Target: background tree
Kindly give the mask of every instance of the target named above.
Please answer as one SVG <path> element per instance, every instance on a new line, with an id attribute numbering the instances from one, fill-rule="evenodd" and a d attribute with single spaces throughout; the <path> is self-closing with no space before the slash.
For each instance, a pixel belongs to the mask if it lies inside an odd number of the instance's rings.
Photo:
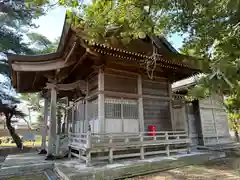
<path id="1" fill-rule="evenodd" d="M 12 117 L 14 116 L 18 118 L 24 118 L 26 115 L 21 111 L 17 109 L 17 104 L 20 102 L 17 99 L 13 100 L 13 97 L 6 95 L 5 98 L 7 99 L 8 103 L 4 104 L 1 99 L 0 102 L 0 112 L 2 112 L 4 114 L 6 123 L 6 126 L 11 136 L 19 149 L 21 149 L 23 148 L 23 144 L 21 139 L 17 133 L 15 132 L 15 128 L 12 126 L 11 121 Z M 9 99 L 12 99 L 11 103 L 10 101 L 9 103 Z"/>
<path id="2" fill-rule="evenodd" d="M 41 124 L 43 121 L 43 106 L 41 102 L 42 98 L 41 99 L 40 93 L 22 93 L 19 98 L 23 101 L 26 101 L 30 112 L 29 111 L 29 116 L 31 116 L 32 112 L 36 112 L 40 113 L 39 117 L 37 119 L 37 124 Z"/>
<path id="3" fill-rule="evenodd" d="M 0 37 L 1 41 L 0 46 L 0 51 L 12 51 L 18 54 L 32 54 L 33 52 L 23 40 L 24 40 L 24 33 L 30 28 L 35 28 L 37 27 L 32 21 L 40 16 L 44 14 L 43 3 L 41 7 L 36 3 L 32 3 L 32 4 L 28 6 L 25 2 L 24 0 L 4 0 L 0 2 Z"/>
<path id="4" fill-rule="evenodd" d="M 229 96 L 225 101 L 224 105 L 228 113 L 229 122 L 230 128 L 234 131 L 236 140 L 239 142 L 240 140 L 239 136 L 240 124 L 240 113 L 239 109 L 240 105 L 240 99 L 236 99 L 239 97 L 235 96 Z"/>
<path id="5" fill-rule="evenodd" d="M 15 98 L 14 94 L 14 90 L 12 88 L 10 78 L 10 72 L 8 64 L 6 58 L 3 57 L 5 56 L 0 55 L 0 68 L 1 72 L 0 77 L 1 75 L 0 82 L 0 111 L 1 115 L 4 115 L 5 124 L 9 132 L 12 137 L 18 148 L 22 149 L 23 145 L 22 146 L 22 141 L 21 139 L 15 131 L 15 130 L 11 123 L 12 123 L 12 117 L 14 116 L 18 118 L 23 118 L 24 120 L 25 115 L 24 113 L 17 109 L 17 104 L 21 103 L 20 102 L 19 99 Z"/>
<path id="6" fill-rule="evenodd" d="M 41 34 L 32 32 L 33 33 L 28 33 L 27 35 L 32 46 L 33 51 L 37 54 L 45 54 L 49 53 L 56 52 L 59 42 L 60 38 L 55 39 L 52 43 L 48 38 Z"/>
<path id="7" fill-rule="evenodd" d="M 13 52 L 19 54 L 33 54 L 34 52 L 28 45 L 24 40 L 24 35 L 28 29 L 38 27 L 33 23 L 33 20 L 44 14 L 44 8 L 43 4 L 36 3 L 26 4 L 24 0 L 4 0 L 0 2 L 0 52 Z M 0 53 L 0 74 L 1 78 L 0 91 L 0 113 L 5 115 L 6 125 L 17 147 L 22 148 L 22 143 L 20 138 L 16 133 L 14 128 L 11 124 L 11 117 L 16 116 L 23 118 L 25 115 L 21 111 L 17 110 L 17 105 L 20 101 L 14 97 L 16 94 L 11 85 L 10 69 L 9 68 L 7 59 Z"/>

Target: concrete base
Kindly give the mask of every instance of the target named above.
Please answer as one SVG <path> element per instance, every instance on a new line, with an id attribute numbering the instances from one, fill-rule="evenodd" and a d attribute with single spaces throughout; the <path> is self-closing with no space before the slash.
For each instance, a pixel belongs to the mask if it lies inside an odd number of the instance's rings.
<path id="1" fill-rule="evenodd" d="M 187 165 L 196 164 L 200 164 L 215 158 L 224 157 L 225 153 L 216 152 L 212 153 L 198 152 L 188 154 L 178 154 L 173 156 L 167 157 L 155 156 L 157 157 L 150 157 L 144 160 L 139 160 L 139 158 L 131 159 L 120 160 L 116 160 L 114 164 L 109 164 L 106 162 L 98 162 L 91 167 L 87 167 L 84 163 L 79 161 L 78 159 L 67 160 L 60 160 L 48 161 L 44 160 L 45 156 L 43 155 L 38 155 L 34 153 L 29 153 L 17 155 L 11 155 L 7 157 L 0 172 L 0 178 L 26 174 L 37 174 L 52 171 L 56 172 L 61 179 L 66 180 L 77 180 L 81 179 L 90 180 L 97 179 L 95 180 L 125 178 L 133 176 L 142 175 L 149 173 L 171 169 Z"/>
<path id="2" fill-rule="evenodd" d="M 56 173 L 64 180 L 76 180 L 80 179 L 91 180 L 99 180 L 106 179 L 110 180 L 115 179 L 122 179 L 131 177 L 136 176 L 148 174 L 150 173 L 162 171 L 193 164 L 201 164 L 211 159 L 217 158 L 221 156 L 223 157 L 225 153 L 203 153 L 197 152 L 199 153 L 185 154 L 179 154 L 174 156 L 168 157 L 153 157 L 143 160 L 136 159 L 120 160 L 113 164 L 104 164 L 102 163 L 96 164 L 92 167 L 88 167 L 84 164 L 79 162 L 79 160 L 72 160 L 66 161 L 62 163 L 55 163 L 55 169 Z"/>

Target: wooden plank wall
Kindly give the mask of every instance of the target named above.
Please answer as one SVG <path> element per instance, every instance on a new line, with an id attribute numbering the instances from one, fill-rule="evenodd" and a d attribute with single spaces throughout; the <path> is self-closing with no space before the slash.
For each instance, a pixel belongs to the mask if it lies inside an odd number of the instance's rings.
<path id="1" fill-rule="evenodd" d="M 187 131 L 187 128 L 186 105 L 184 101 L 177 99 L 178 100 L 173 100 L 172 103 L 172 110 L 173 114 L 172 119 L 172 127 L 174 131 Z"/>
<path id="2" fill-rule="evenodd" d="M 75 102 L 74 111 L 74 132 L 78 132 L 83 133 L 87 132 L 87 123 L 85 119 L 85 101 L 83 100 L 81 100 L 76 103 Z"/>
<path id="3" fill-rule="evenodd" d="M 137 94 L 137 77 L 136 75 L 132 75 L 127 73 L 117 71 L 113 71 L 109 70 L 104 72 L 104 90 L 107 91 L 117 92 L 128 93 L 132 93 Z"/>
<path id="4" fill-rule="evenodd" d="M 207 145 L 212 145 L 217 144 L 226 143 L 230 141 L 230 137 L 228 124 L 227 119 L 227 115 L 224 108 L 222 104 L 222 99 L 220 96 L 214 95 L 210 97 L 199 101 L 200 112 L 202 128 L 202 131 L 204 139 L 204 144 Z"/>
<path id="5" fill-rule="evenodd" d="M 143 97 L 144 120 L 144 127 L 145 131 L 148 131 L 148 126 L 151 125 L 155 125 L 158 131 L 168 130 L 172 130 L 171 118 L 170 109 L 170 102 L 169 85 L 168 81 L 165 79 L 161 79 L 149 80 L 149 78 L 144 76 L 142 85 Z"/>

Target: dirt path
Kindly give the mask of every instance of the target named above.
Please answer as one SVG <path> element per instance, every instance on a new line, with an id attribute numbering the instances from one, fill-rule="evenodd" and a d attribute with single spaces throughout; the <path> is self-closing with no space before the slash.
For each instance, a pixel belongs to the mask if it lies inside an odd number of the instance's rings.
<path id="1" fill-rule="evenodd" d="M 240 180 L 240 158 L 226 158 L 228 159 L 224 159 L 212 161 L 204 165 L 194 166 L 189 166 L 175 169 L 150 175 L 139 177 L 131 178 L 127 180 Z"/>

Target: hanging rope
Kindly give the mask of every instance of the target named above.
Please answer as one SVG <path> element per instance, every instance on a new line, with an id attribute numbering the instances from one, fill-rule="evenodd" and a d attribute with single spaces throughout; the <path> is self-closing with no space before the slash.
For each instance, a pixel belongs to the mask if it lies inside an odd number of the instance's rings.
<path id="1" fill-rule="evenodd" d="M 152 42 L 153 51 L 152 55 L 150 57 L 152 58 L 143 60 L 144 63 L 146 67 L 146 71 L 149 78 L 152 79 L 153 79 L 154 75 L 154 72 L 156 68 L 157 64 L 157 60 L 160 56 L 161 57 L 161 55 L 159 55 L 157 51 L 157 47 L 155 45 L 153 39 Z"/>

